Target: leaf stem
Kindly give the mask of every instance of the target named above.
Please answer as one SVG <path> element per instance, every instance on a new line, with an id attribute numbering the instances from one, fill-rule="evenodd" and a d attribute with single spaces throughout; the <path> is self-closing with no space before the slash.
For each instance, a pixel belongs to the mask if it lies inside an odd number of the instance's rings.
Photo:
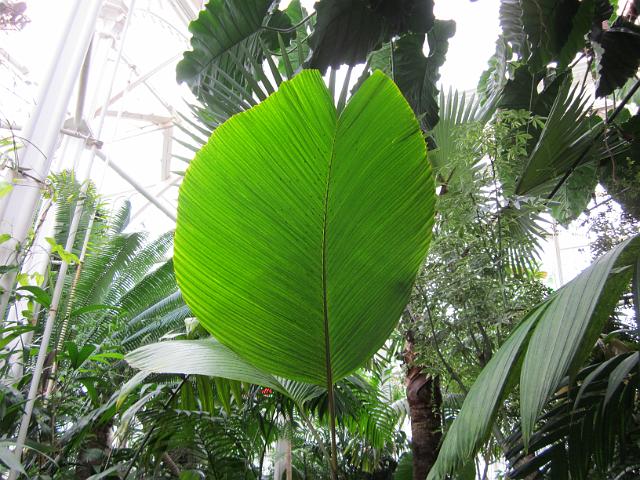
<path id="1" fill-rule="evenodd" d="M 593 146 L 593 144 L 606 132 L 606 127 L 610 125 L 620 113 L 629 101 L 640 87 L 640 80 L 638 80 L 619 104 L 612 115 L 605 120 L 604 125 L 574 163 L 564 175 L 548 196 L 547 200 L 552 199 L 560 188 L 571 174 L 578 166 Z"/>
<path id="2" fill-rule="evenodd" d="M 276 32 L 281 33 L 290 33 L 295 31 L 301 26 L 307 22 L 316 15 L 316 12 L 314 11 L 296 24 L 288 28 L 284 28 L 270 27 L 268 25 L 264 25 L 261 27 L 263 30 Z"/>
<path id="3" fill-rule="evenodd" d="M 323 304 L 323 320 L 325 352 L 326 380 L 327 385 L 331 438 L 331 474 L 333 480 L 337 480 L 337 453 L 335 420 L 334 385 L 332 372 L 328 304 L 328 284 L 327 280 L 328 272 L 327 257 L 328 259 L 328 237 L 329 195 L 331 184 L 333 163 L 335 158 L 335 135 L 332 142 L 332 152 L 329 161 L 324 199 L 323 226 L 322 251 L 322 282 Z M 331 77 L 335 80 L 335 69 L 331 68 Z M 336 83 L 329 81 L 334 85 Z M 332 93 L 335 90 L 331 88 Z"/>
<path id="4" fill-rule="evenodd" d="M 331 465 L 330 463 L 332 478 L 333 480 L 337 480 L 337 448 L 336 439 L 335 416 L 334 391 L 334 385 L 329 383 L 328 394 L 329 414 L 331 438 L 331 453 L 330 457 Z"/>

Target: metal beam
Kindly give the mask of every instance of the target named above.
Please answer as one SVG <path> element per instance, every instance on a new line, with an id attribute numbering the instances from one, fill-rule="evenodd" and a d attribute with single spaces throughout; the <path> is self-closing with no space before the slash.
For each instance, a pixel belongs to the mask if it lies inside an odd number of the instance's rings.
<path id="1" fill-rule="evenodd" d="M 164 180 L 168 179 L 170 175 L 172 152 L 173 130 L 173 126 L 172 124 L 167 128 L 162 131 L 163 139 L 163 145 L 161 161 L 161 179 Z"/>
<path id="2" fill-rule="evenodd" d="M 165 214 L 170 219 L 175 222 L 176 220 L 176 214 L 169 209 L 157 200 L 156 196 L 155 196 L 128 174 L 120 167 L 109 159 L 109 157 L 103 152 L 96 149 L 95 152 L 97 157 L 101 159 L 113 170 L 133 187 L 152 204 Z"/>
<path id="3" fill-rule="evenodd" d="M 177 54 L 159 64 L 155 67 L 139 77 L 128 85 L 124 89 L 113 95 L 107 103 L 108 107 L 123 97 L 128 92 L 142 84 L 146 84 L 147 81 L 157 73 L 176 61 L 181 57 L 181 54 Z M 136 73 L 137 73 L 136 67 L 130 62 L 124 57 L 129 64 L 130 68 Z M 95 116 L 101 113 L 102 108 L 96 109 Z M 164 101 L 161 102 L 166 106 Z"/>
<path id="4" fill-rule="evenodd" d="M 173 118 L 165 116 L 153 114 L 146 114 L 134 112 L 123 111 L 121 112 L 112 110 L 108 110 L 106 115 L 110 117 L 116 117 L 120 116 L 122 118 L 137 121 L 147 122 L 159 125 L 165 125 L 173 123 Z"/>

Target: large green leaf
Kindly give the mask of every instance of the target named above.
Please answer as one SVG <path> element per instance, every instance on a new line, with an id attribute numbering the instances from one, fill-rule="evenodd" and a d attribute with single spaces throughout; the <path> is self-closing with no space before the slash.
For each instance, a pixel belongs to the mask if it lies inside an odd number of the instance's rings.
<path id="1" fill-rule="evenodd" d="M 532 71 L 538 71 L 543 68 L 551 61 L 561 58 L 563 66 L 574 57 L 576 53 L 585 43 L 580 44 L 580 37 L 584 37 L 588 30 L 591 18 L 590 13 L 593 12 L 593 8 L 578 0 L 546 0 L 526 1 L 522 0 L 520 3 L 522 7 L 522 21 L 527 37 L 531 54 L 529 61 Z"/>
<path id="2" fill-rule="evenodd" d="M 508 478 L 533 478 L 546 471 L 554 474 L 551 478 L 613 478 L 624 465 L 624 458 L 636 458 L 633 442 L 627 441 L 638 426 L 633 418 L 634 406 L 638 384 L 638 352 L 617 355 L 602 363 L 591 364 L 576 375 L 576 382 L 581 388 L 561 388 L 553 399 L 553 403 L 538 420 L 536 430 L 529 442 L 529 448 L 525 449 L 521 431 L 517 428 L 505 442 L 508 446 L 504 454 L 512 469 L 508 474 Z M 568 385 L 563 381 L 562 386 Z"/>
<path id="3" fill-rule="evenodd" d="M 444 63 L 448 46 L 448 40 L 455 34 L 455 22 L 437 20 L 427 36 L 427 40 L 429 47 L 429 55 L 425 58 L 423 51 L 425 36 L 421 34 L 412 34 L 401 37 L 397 42 L 393 54 L 393 66 L 394 78 L 426 130 L 430 130 L 438 123 L 438 94 L 437 83 L 440 77 L 439 69 Z"/>
<path id="4" fill-rule="evenodd" d="M 501 0 L 499 10 L 499 20 L 502 32 L 499 42 L 503 40 L 511 45 L 514 51 L 525 57 L 528 50 L 522 19 L 522 8 L 520 0 Z"/>
<path id="5" fill-rule="evenodd" d="M 611 29 L 592 34 L 592 40 L 597 54 L 599 79 L 596 91 L 596 96 L 600 97 L 608 95 L 618 88 L 624 86 L 627 81 L 636 75 L 640 66 L 640 26 L 625 21 L 619 20 Z"/>
<path id="6" fill-rule="evenodd" d="M 549 62 L 556 60 L 560 69 L 565 69 L 574 58 L 577 52 L 584 48 L 586 42 L 585 36 L 589 31 L 594 15 L 594 0 L 502 0 L 499 12 L 503 38 L 511 44 L 514 50 L 527 64 L 532 73 L 538 73 L 546 67 Z"/>
<path id="7" fill-rule="evenodd" d="M 434 208 L 434 186 L 419 125 L 398 88 L 380 71 L 368 78 L 339 115 L 318 71 L 303 71 L 255 108 L 238 115 L 219 127 L 188 168 L 180 193 L 175 243 L 176 276 L 186 302 L 206 329 L 249 363 L 276 375 L 323 385 L 346 376 L 374 353 L 393 330 L 408 299 L 416 275 L 428 247 Z"/>
<path id="8" fill-rule="evenodd" d="M 409 32 L 426 34 L 434 23 L 433 8 L 433 0 L 385 0 L 373 2 L 369 0 L 321 0 L 316 3 L 317 19 L 315 29 L 309 40 L 312 50 L 312 55 L 309 61 L 309 67 L 319 69 L 324 72 L 329 66 L 336 68 L 343 64 L 353 65 L 364 62 L 370 52 L 379 48 L 383 42 L 389 41 L 393 36 Z"/>
<path id="9" fill-rule="evenodd" d="M 585 36 L 589 32 L 593 19 L 595 11 L 595 0 L 582 0 L 575 14 L 572 19 L 572 25 L 568 36 L 558 55 L 559 63 L 559 68 L 567 68 L 578 52 L 585 47 L 586 40 Z"/>
<path id="10" fill-rule="evenodd" d="M 201 375 L 251 383 L 271 388 L 292 398 L 301 403 L 324 392 L 318 386 L 281 380 L 249 364 L 232 351 L 212 338 L 202 340 L 187 340 L 167 341 L 146 345 L 131 352 L 124 358 L 133 367 L 147 373 L 181 374 L 190 375 Z"/>
<path id="11" fill-rule="evenodd" d="M 520 324 L 481 372 L 466 398 L 462 408 L 446 436 L 437 461 L 429 475 L 429 480 L 441 479 L 454 472 L 473 457 L 486 440 L 501 402 L 520 375 L 520 405 L 522 420 L 522 437 L 526 448 L 536 421 L 543 407 L 561 384 L 562 379 L 576 371 L 592 349 L 605 321 L 609 316 L 628 283 L 640 251 L 640 235 L 619 245 L 533 310 Z"/>
<path id="12" fill-rule="evenodd" d="M 258 37 L 263 25 L 268 22 L 270 8 L 275 0 L 245 0 L 238 2 L 227 0 L 210 0 L 200 13 L 197 19 L 190 23 L 189 30 L 192 34 L 191 43 L 192 51 L 184 52 L 184 57 L 177 66 L 177 82 L 187 82 L 195 91 L 206 76 L 215 75 L 217 69 L 221 68 L 229 74 L 234 72 L 236 62 L 241 54 L 242 49 L 255 52 L 258 42 Z"/>
<path id="13" fill-rule="evenodd" d="M 557 388 L 564 375 L 575 373 L 591 350 L 607 319 L 630 280 L 640 244 L 640 237 L 636 237 L 621 244 L 599 259 L 575 279 L 558 291 L 532 335 L 522 367 L 520 383 L 520 403 L 523 437 L 525 445 L 534 429 L 536 420 L 544 405 Z"/>

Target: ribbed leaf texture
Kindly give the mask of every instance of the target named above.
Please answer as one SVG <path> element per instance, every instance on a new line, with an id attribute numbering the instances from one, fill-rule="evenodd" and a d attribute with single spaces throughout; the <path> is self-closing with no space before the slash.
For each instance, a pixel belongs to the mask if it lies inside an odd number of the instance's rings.
<path id="1" fill-rule="evenodd" d="M 597 260 L 594 264 L 557 292 L 531 338 L 523 364 L 520 382 L 520 402 L 523 436 L 526 445 L 529 438 L 534 429 L 536 418 L 565 375 L 575 372 L 591 350 L 604 324 L 630 280 L 632 271 L 629 265 L 634 265 L 640 243 L 640 237 L 637 237 L 618 246 L 606 255 Z"/>
<path id="2" fill-rule="evenodd" d="M 591 351 L 602 328 L 628 284 L 640 251 L 640 235 L 617 246 L 574 279 L 551 296 L 528 315 L 506 341 L 483 370 L 469 392 L 460 412 L 446 436 L 436 463 L 428 476 L 429 480 L 442 479 L 460 469 L 466 462 L 471 460 L 487 438 L 501 402 L 513 386 L 520 374 L 520 408 L 522 420 L 522 441 L 526 450 L 540 412 L 561 385 L 564 378 L 575 374 Z"/>
<path id="3" fill-rule="evenodd" d="M 235 69 L 230 69 L 228 65 L 233 65 L 234 61 L 246 51 L 255 52 L 258 44 L 258 36 L 262 29 L 263 23 L 267 23 L 268 13 L 273 0 L 245 0 L 241 2 L 233 2 L 226 0 L 211 0 L 200 13 L 197 19 L 190 23 L 189 30 L 192 34 L 191 43 L 192 51 L 184 52 L 184 57 L 177 66 L 177 82 L 187 82 L 190 87 L 197 91 L 199 84 L 208 82 L 207 76 L 217 76 L 217 69 L 221 68 L 233 76 Z"/>
<path id="4" fill-rule="evenodd" d="M 531 329 L 539 319 L 545 307 L 538 307 L 522 322 L 482 371 L 467 395 L 461 411 L 446 435 L 436 463 L 428 474 L 428 480 L 443 479 L 449 474 L 461 469 L 466 462 L 471 461 L 477 451 L 487 439 L 494 419 L 501 402 L 504 397 L 509 381 L 517 376 L 514 366 L 528 338 Z"/>
<path id="5" fill-rule="evenodd" d="M 133 367 L 146 372 L 157 373 L 176 373 L 188 375 L 200 375 L 223 378 L 256 384 L 274 389 L 283 392 L 284 388 L 274 377 L 248 364 L 226 347 L 213 339 L 204 340 L 186 340 L 161 342 L 143 346 L 129 353 L 126 357 L 127 362 Z"/>
<path id="6" fill-rule="evenodd" d="M 428 247 L 434 211 L 434 186 L 419 125 L 399 89 L 379 71 L 366 80 L 339 115 L 318 71 L 303 71 L 255 108 L 238 115 L 219 127 L 188 168 L 180 193 L 175 244 L 176 275 L 184 298 L 203 326 L 219 340 L 251 364 L 276 375 L 326 386 L 354 371 L 380 347 L 392 331 L 408 299 L 416 275 Z"/>
<path id="7" fill-rule="evenodd" d="M 559 91 L 538 141 L 530 154 L 527 164 L 516 185 L 516 193 L 521 195 L 533 193 L 543 195 L 549 192 L 555 184 L 554 180 L 569 170 L 591 144 L 600 127 L 600 122 L 588 116 L 590 107 L 587 99 L 582 92 L 578 92 L 577 88 L 571 89 L 569 81 L 565 81 Z M 584 162 L 593 158 L 589 155 L 585 155 Z"/>

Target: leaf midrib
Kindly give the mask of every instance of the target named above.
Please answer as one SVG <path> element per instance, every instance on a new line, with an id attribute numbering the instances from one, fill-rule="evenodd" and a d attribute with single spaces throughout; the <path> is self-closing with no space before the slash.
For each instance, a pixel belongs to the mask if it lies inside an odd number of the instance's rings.
<path id="1" fill-rule="evenodd" d="M 322 286 L 323 308 L 323 322 L 325 350 L 325 357 L 326 379 L 327 388 L 330 389 L 333 384 L 330 345 L 328 306 L 327 275 L 327 233 L 328 219 L 329 199 L 335 154 L 335 148 L 339 119 L 336 110 L 336 122 L 332 138 L 330 151 L 331 155 L 329 160 L 323 206 L 323 223 L 322 254 Z"/>

